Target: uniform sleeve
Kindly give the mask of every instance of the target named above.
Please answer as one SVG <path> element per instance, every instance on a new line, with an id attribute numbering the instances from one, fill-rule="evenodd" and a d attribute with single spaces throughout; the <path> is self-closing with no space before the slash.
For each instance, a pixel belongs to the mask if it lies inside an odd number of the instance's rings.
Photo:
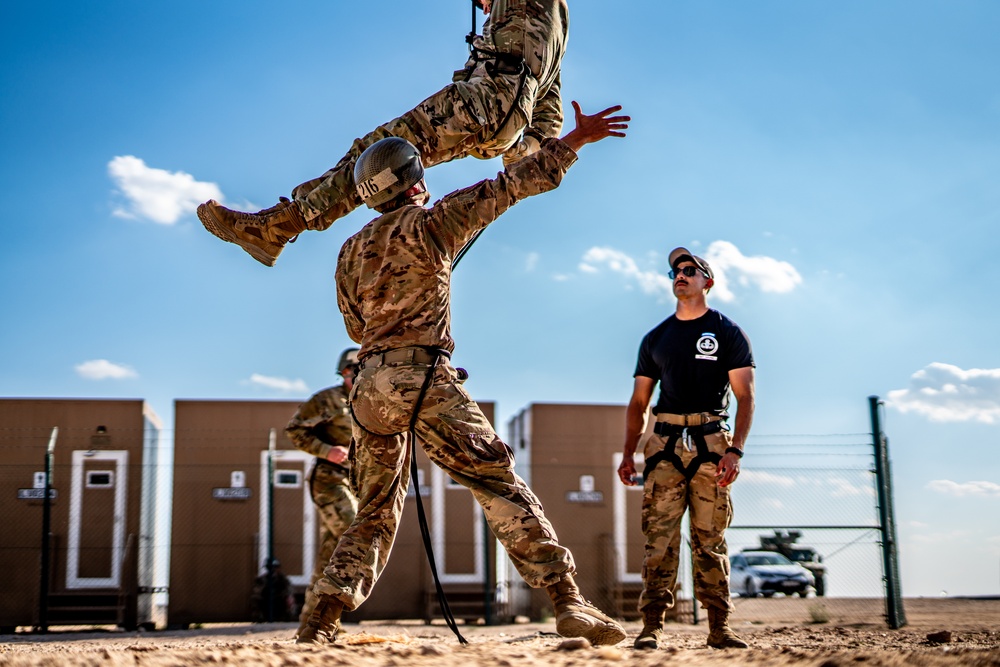
<path id="1" fill-rule="evenodd" d="M 427 233 L 447 257 L 451 258 L 479 231 L 495 220 L 519 200 L 557 188 L 569 168 L 577 159 L 576 153 L 560 140 L 551 138 L 544 141 L 539 151 L 511 165 L 494 179 L 484 181 L 446 196 L 430 209 L 425 227 Z"/>
<path id="2" fill-rule="evenodd" d="M 305 403 L 301 405 L 286 427 L 285 432 L 296 448 L 320 458 L 326 458 L 332 448 L 331 444 L 325 442 L 317 437 L 318 428 L 328 418 L 320 394 L 316 394 Z"/>
<path id="3" fill-rule="evenodd" d="M 643 339 L 640 345 L 636 369 L 633 377 L 648 377 L 658 381 L 660 378 L 659 370 L 653 359 L 651 351 L 651 343 L 650 338 L 651 334 L 647 334 Z"/>
<path id="4" fill-rule="evenodd" d="M 729 330 L 729 343 L 726 348 L 730 351 L 727 360 L 727 371 L 747 367 L 755 367 L 755 363 L 752 351 L 752 347 L 748 335 L 737 325 L 733 324 Z"/>

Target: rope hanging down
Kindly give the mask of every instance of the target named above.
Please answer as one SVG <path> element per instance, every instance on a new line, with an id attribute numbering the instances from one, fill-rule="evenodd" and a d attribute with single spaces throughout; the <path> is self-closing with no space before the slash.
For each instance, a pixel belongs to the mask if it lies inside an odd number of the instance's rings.
<path id="1" fill-rule="evenodd" d="M 409 425 L 411 478 L 415 493 L 418 520 L 425 551 L 434 581 L 439 606 L 446 623 L 461 644 L 468 645 L 468 641 L 460 632 L 439 578 L 427 519 L 420 492 L 419 473 L 416 458 L 416 424 L 425 395 L 431 384 L 441 355 L 436 355 L 426 375 L 412 413 Z M 477 35 L 476 8 L 483 9 L 480 0 L 471 0 L 471 32 L 465 37 L 471 53 L 473 49 L 473 42 Z M 452 270 L 456 267 L 461 259 L 482 232 L 480 229 L 457 254 L 452 263 Z"/>

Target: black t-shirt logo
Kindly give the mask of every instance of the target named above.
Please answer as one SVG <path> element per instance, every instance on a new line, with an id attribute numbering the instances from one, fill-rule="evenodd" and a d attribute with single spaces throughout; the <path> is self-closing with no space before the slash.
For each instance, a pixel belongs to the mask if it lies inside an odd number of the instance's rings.
<path id="1" fill-rule="evenodd" d="M 708 360 L 718 360 L 715 354 L 719 348 L 719 344 L 713 333 L 704 333 L 699 339 L 696 344 L 697 353 L 694 358 Z"/>

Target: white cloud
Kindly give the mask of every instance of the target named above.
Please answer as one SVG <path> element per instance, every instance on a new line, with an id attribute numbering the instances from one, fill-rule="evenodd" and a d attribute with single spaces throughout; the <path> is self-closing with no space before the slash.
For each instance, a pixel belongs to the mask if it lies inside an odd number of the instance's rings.
<path id="1" fill-rule="evenodd" d="M 286 393 L 308 393 L 308 388 L 305 382 L 300 379 L 291 380 L 284 378 L 270 377 L 255 373 L 250 376 L 249 383 L 251 384 L 280 391 Z"/>
<path id="2" fill-rule="evenodd" d="M 765 507 L 773 509 L 784 509 L 784 504 L 781 500 L 774 498 L 766 498 L 761 501 L 761 504 Z"/>
<path id="3" fill-rule="evenodd" d="M 672 295 L 672 282 L 670 278 L 653 270 L 642 271 L 633 258 L 622 252 L 612 248 L 604 247 L 592 247 L 584 255 L 579 266 L 580 271 L 587 273 L 599 273 L 602 267 L 622 275 L 637 282 L 644 293 L 654 295 L 664 301 Z"/>
<path id="4" fill-rule="evenodd" d="M 137 378 L 138 374 L 130 367 L 103 359 L 86 361 L 74 367 L 78 375 L 86 379 L 94 380 L 115 379 L 124 379 Z"/>
<path id="5" fill-rule="evenodd" d="M 747 484 L 764 484 L 774 486 L 789 488 L 795 486 L 796 482 L 792 478 L 761 471 L 751 470 L 743 470 L 740 474 L 739 478 L 742 483 Z"/>
<path id="6" fill-rule="evenodd" d="M 223 200 L 222 193 L 216 184 L 196 181 L 191 175 L 183 172 L 174 172 L 148 167 L 143 160 L 133 156 L 117 156 L 108 163 L 108 172 L 119 192 L 126 200 L 123 205 L 115 208 L 112 213 L 119 217 L 134 219 L 146 219 L 162 224 L 174 224 L 181 216 L 194 212 L 198 204 L 209 199 Z"/>
<path id="7" fill-rule="evenodd" d="M 833 489 L 831 496 L 837 498 L 866 495 L 871 496 L 875 496 L 875 489 L 869 484 L 864 484 L 856 485 L 843 478 L 837 477 L 833 477 L 825 480 Z"/>
<path id="8" fill-rule="evenodd" d="M 952 365 L 935 362 L 911 375 L 909 388 L 888 391 L 886 404 L 904 413 L 912 411 L 939 422 L 976 421 L 991 424 L 1000 422 L 1000 369 L 973 369 L 965 370 Z"/>
<path id="9" fill-rule="evenodd" d="M 540 256 L 538 252 L 529 252 L 526 257 L 525 264 L 525 272 L 533 272 L 536 268 L 540 259 Z"/>
<path id="10" fill-rule="evenodd" d="M 725 302 L 733 301 L 736 297 L 732 289 L 733 285 L 752 287 L 764 292 L 786 293 L 792 290 L 803 280 L 792 264 L 764 256 L 745 257 L 732 243 L 725 241 L 715 241 L 708 246 L 704 256 L 711 266 L 715 277 L 715 285 L 709 293 L 709 298 L 716 298 Z M 581 272 L 595 274 L 604 268 L 635 281 L 644 293 L 656 296 L 663 302 L 672 296 L 672 281 L 668 276 L 653 269 L 643 270 L 635 260 L 624 252 L 608 247 L 593 247 L 585 253 L 578 267 Z"/>
<path id="11" fill-rule="evenodd" d="M 715 285 L 710 293 L 725 302 L 733 301 L 736 297 L 731 288 L 734 284 L 743 287 L 755 287 L 763 292 L 786 293 L 791 291 L 802 282 L 801 274 L 789 263 L 765 256 L 744 256 L 734 244 L 727 241 L 717 240 L 709 245 L 704 256 L 712 268 L 715 278 Z"/>
<path id="12" fill-rule="evenodd" d="M 932 480 L 926 486 L 927 489 L 950 496 L 963 497 L 970 496 L 988 498 L 1000 498 L 1000 484 L 987 481 L 970 481 L 961 483 L 949 480 Z"/>

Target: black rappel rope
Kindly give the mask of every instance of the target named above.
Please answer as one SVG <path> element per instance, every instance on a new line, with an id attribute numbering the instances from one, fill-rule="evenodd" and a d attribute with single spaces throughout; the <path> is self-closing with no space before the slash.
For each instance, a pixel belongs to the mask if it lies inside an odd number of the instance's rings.
<path id="1" fill-rule="evenodd" d="M 441 356 L 438 352 L 429 368 L 415 403 L 409 424 L 411 480 L 414 490 L 419 524 L 425 551 L 434 581 L 439 606 L 446 623 L 462 645 L 468 645 L 468 641 L 460 632 L 440 580 L 433 550 L 427 518 L 422 502 L 417 461 L 416 432 L 416 425 L 425 395 L 431 384 Z M 466 39 L 471 53 L 473 47 L 473 41 L 477 35 L 476 8 L 482 6 L 477 0 L 471 0 L 471 30 Z M 479 230 L 459 251 L 452 263 L 453 270 L 483 230 Z"/>

